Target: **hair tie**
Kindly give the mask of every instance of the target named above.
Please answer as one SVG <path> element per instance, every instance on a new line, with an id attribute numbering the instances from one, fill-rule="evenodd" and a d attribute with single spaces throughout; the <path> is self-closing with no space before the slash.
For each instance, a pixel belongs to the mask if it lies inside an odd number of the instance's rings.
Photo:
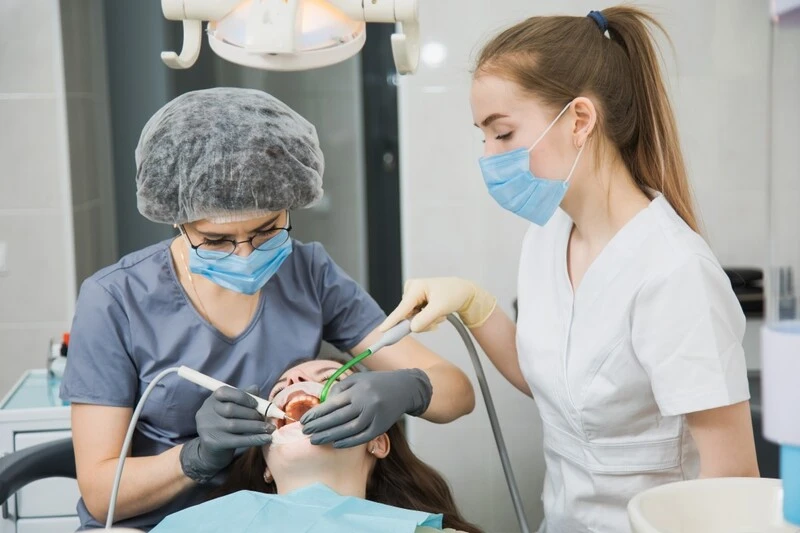
<path id="1" fill-rule="evenodd" d="M 592 18 L 604 35 L 608 29 L 608 22 L 605 16 L 599 11 L 593 10 L 588 13 L 587 17 Z"/>

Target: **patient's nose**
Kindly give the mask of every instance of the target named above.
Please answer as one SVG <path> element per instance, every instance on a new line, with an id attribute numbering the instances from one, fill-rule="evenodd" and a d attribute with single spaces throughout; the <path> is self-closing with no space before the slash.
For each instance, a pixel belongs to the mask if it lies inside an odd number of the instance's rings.
<path id="1" fill-rule="evenodd" d="M 295 384 L 310 381 L 314 380 L 306 373 L 299 369 L 293 369 L 286 375 L 287 381 L 287 386 Z"/>

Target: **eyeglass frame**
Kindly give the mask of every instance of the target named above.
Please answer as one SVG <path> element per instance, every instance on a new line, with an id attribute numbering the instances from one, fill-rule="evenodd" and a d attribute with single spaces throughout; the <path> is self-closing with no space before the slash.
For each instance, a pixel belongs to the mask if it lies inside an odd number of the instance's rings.
<path id="1" fill-rule="evenodd" d="M 208 258 L 204 258 L 211 260 L 219 260 L 224 259 L 236 253 L 237 248 L 241 244 L 248 243 L 252 249 L 252 253 L 257 251 L 262 252 L 276 249 L 286 241 L 284 241 L 274 248 L 265 249 L 261 249 L 253 245 L 253 241 L 258 235 L 254 235 L 248 239 L 240 241 L 232 239 L 217 239 L 217 243 L 233 243 L 234 247 L 232 251 L 224 257 L 214 259 Z M 186 239 L 190 247 L 201 256 L 202 251 L 198 251 L 204 243 L 196 245 L 191 241 L 188 234 L 185 229 L 184 224 L 180 224 L 178 227 Z M 293 228 L 291 222 L 291 215 L 287 209 L 287 227 L 272 228 L 267 231 L 286 231 L 287 236 L 287 240 L 291 237 L 290 233 Z M 279 235 L 276 235 L 263 243 L 265 244 Z M 203 250 L 206 251 L 214 251 L 212 250 Z"/>

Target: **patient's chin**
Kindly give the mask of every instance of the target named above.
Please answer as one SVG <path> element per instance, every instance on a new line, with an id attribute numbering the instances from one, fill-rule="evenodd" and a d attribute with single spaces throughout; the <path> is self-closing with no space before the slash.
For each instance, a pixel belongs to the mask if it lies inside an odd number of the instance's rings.
<path id="1" fill-rule="evenodd" d="M 292 423 L 290 424 L 280 426 L 272 435 L 272 441 L 270 447 L 276 448 L 289 445 L 294 446 L 302 442 L 310 443 L 310 436 L 306 435 L 302 432 L 303 426 L 299 423 Z"/>
<path id="2" fill-rule="evenodd" d="M 317 471 L 321 469 L 326 470 L 337 458 L 336 451 L 331 444 L 317 445 L 312 444 L 309 436 L 302 434 L 302 425 L 296 422 L 274 431 L 272 443 L 264 448 L 264 453 L 267 465 L 276 477 L 288 476 Z"/>
<path id="3" fill-rule="evenodd" d="M 281 427 L 273 432 L 271 444 L 265 447 L 266 456 L 268 461 L 275 460 L 282 462 L 299 460 L 305 462 L 313 461 L 317 458 L 328 458 L 335 450 L 331 444 L 315 445 L 311 443 L 310 436 L 302 433 L 302 425 L 298 423 L 293 423 Z"/>

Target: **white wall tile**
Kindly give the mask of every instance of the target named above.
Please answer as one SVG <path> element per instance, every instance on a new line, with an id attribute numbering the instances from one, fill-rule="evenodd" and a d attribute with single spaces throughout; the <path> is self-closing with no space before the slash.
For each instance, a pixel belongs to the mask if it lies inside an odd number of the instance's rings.
<path id="1" fill-rule="evenodd" d="M 65 192 L 59 178 L 60 166 L 57 131 L 56 100 L 50 97 L 31 99 L 0 99 L 0 116 L 5 125 L 0 131 L 0 159 L 2 166 L 0 173 L 0 209 L 53 209 L 61 207 L 61 197 Z"/>
<path id="2" fill-rule="evenodd" d="M 0 215 L 0 235 L 8 244 L 7 252 L 8 274 L 0 278 L 0 323 L 41 322 L 56 322 L 68 320 L 67 289 L 72 281 L 67 275 L 63 260 L 67 255 L 66 245 L 62 239 L 65 216 L 58 214 L 39 214 L 35 213 L 27 215 Z"/>
<path id="3" fill-rule="evenodd" d="M 768 51 L 769 17 L 769 2 L 738 0 L 731 2 L 718 0 L 713 2 L 705 2 L 714 7 L 712 32 L 705 31 L 713 36 L 713 61 L 703 65 L 705 69 L 711 68 L 715 74 L 727 78 L 738 78 L 746 80 L 763 79 L 762 74 L 766 72 L 767 63 L 764 59 Z M 689 3 L 689 9 L 696 9 L 696 4 Z"/>
<path id="4" fill-rule="evenodd" d="M 56 4 L 48 1 L 4 0 L 0 6 L 0 16 L 4 22 L 3 34 L 0 46 L 0 93 L 55 93 L 55 59 L 56 55 L 55 30 L 58 12 Z"/>
<path id="5" fill-rule="evenodd" d="M 718 151 L 716 155 L 719 161 L 719 173 L 716 177 L 715 185 L 730 191 L 746 191 L 756 187 L 762 189 L 767 179 L 768 154 L 769 150 L 766 133 L 769 126 L 768 119 L 767 89 L 764 79 L 768 76 L 767 69 L 754 69 L 754 75 L 745 79 L 726 79 L 717 82 L 716 95 L 717 93 L 715 122 L 717 126 L 716 134 Z"/>
<path id="6" fill-rule="evenodd" d="M 707 240 L 722 264 L 727 266 L 766 267 L 767 239 L 767 193 L 763 183 L 761 187 L 750 189 L 726 190 L 721 186 L 705 204 L 708 208 L 708 218 L 714 222 L 707 225 Z"/>
<path id="7" fill-rule="evenodd" d="M 712 77 L 708 74 L 700 76 L 685 76 L 673 81 L 673 91 L 671 96 L 680 134 L 680 140 L 687 166 L 689 180 L 694 190 L 698 192 L 716 188 L 715 178 L 719 173 L 720 160 L 717 156 L 719 143 L 719 128 L 716 121 L 717 117 L 715 102 L 720 98 L 716 93 L 716 84 Z"/>

